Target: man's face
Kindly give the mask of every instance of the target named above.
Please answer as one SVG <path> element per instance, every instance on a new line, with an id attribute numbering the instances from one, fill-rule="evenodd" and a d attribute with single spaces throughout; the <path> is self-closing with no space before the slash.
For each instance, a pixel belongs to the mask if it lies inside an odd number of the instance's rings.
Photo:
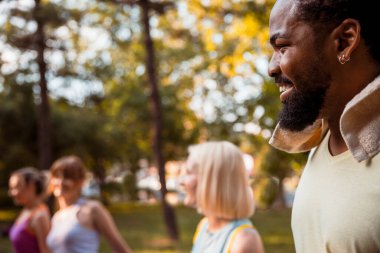
<path id="1" fill-rule="evenodd" d="M 312 124 L 319 116 L 324 105 L 325 96 L 331 82 L 331 76 L 326 66 L 322 40 L 317 38 L 310 25 L 296 19 L 294 13 L 295 10 L 293 1 L 285 0 L 278 0 L 271 13 L 270 20 L 270 28 L 271 44 L 274 50 L 270 63 L 268 72 L 271 77 L 273 77 L 281 92 L 280 98 L 284 106 L 279 116 L 279 125 L 291 131 L 300 131 Z"/>

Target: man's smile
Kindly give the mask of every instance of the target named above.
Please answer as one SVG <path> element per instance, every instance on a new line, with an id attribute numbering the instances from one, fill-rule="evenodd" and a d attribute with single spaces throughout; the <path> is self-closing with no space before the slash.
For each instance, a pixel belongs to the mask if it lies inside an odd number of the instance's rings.
<path id="1" fill-rule="evenodd" d="M 280 98 L 281 102 L 284 102 L 289 95 L 290 95 L 294 88 L 294 86 L 290 84 L 277 84 L 279 88 L 280 94 Z"/>

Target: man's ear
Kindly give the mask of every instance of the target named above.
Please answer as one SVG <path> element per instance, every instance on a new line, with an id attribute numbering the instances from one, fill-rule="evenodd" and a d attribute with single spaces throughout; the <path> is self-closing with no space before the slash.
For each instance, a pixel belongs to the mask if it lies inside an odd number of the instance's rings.
<path id="1" fill-rule="evenodd" d="M 338 59 L 342 59 L 348 61 L 355 50 L 358 46 L 360 42 L 361 38 L 361 27 L 359 22 L 355 19 L 348 18 L 344 20 L 340 25 L 335 28 L 333 32 L 334 40 L 336 48 L 337 56 Z"/>

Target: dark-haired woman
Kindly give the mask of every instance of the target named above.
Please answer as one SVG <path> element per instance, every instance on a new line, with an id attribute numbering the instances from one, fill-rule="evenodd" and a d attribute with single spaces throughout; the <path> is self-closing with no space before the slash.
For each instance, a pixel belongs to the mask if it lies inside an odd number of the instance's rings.
<path id="1" fill-rule="evenodd" d="M 35 169 L 27 167 L 29 168 L 23 168 L 13 172 L 9 180 L 9 194 L 13 199 L 14 203 L 23 207 L 22 211 L 17 218 L 10 231 L 10 237 L 14 253 L 46 253 L 50 252 L 47 247 L 46 242 L 47 235 L 50 227 L 50 215 L 47 206 L 43 203 L 43 199 L 45 191 L 45 178 L 43 174 Z"/>

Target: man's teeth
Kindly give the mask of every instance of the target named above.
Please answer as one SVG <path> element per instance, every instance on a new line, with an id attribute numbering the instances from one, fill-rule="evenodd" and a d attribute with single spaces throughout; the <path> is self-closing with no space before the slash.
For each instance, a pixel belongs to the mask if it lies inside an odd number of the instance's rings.
<path id="1" fill-rule="evenodd" d="M 291 88 L 290 86 L 283 86 L 279 87 L 279 89 L 280 93 L 284 92 Z"/>

